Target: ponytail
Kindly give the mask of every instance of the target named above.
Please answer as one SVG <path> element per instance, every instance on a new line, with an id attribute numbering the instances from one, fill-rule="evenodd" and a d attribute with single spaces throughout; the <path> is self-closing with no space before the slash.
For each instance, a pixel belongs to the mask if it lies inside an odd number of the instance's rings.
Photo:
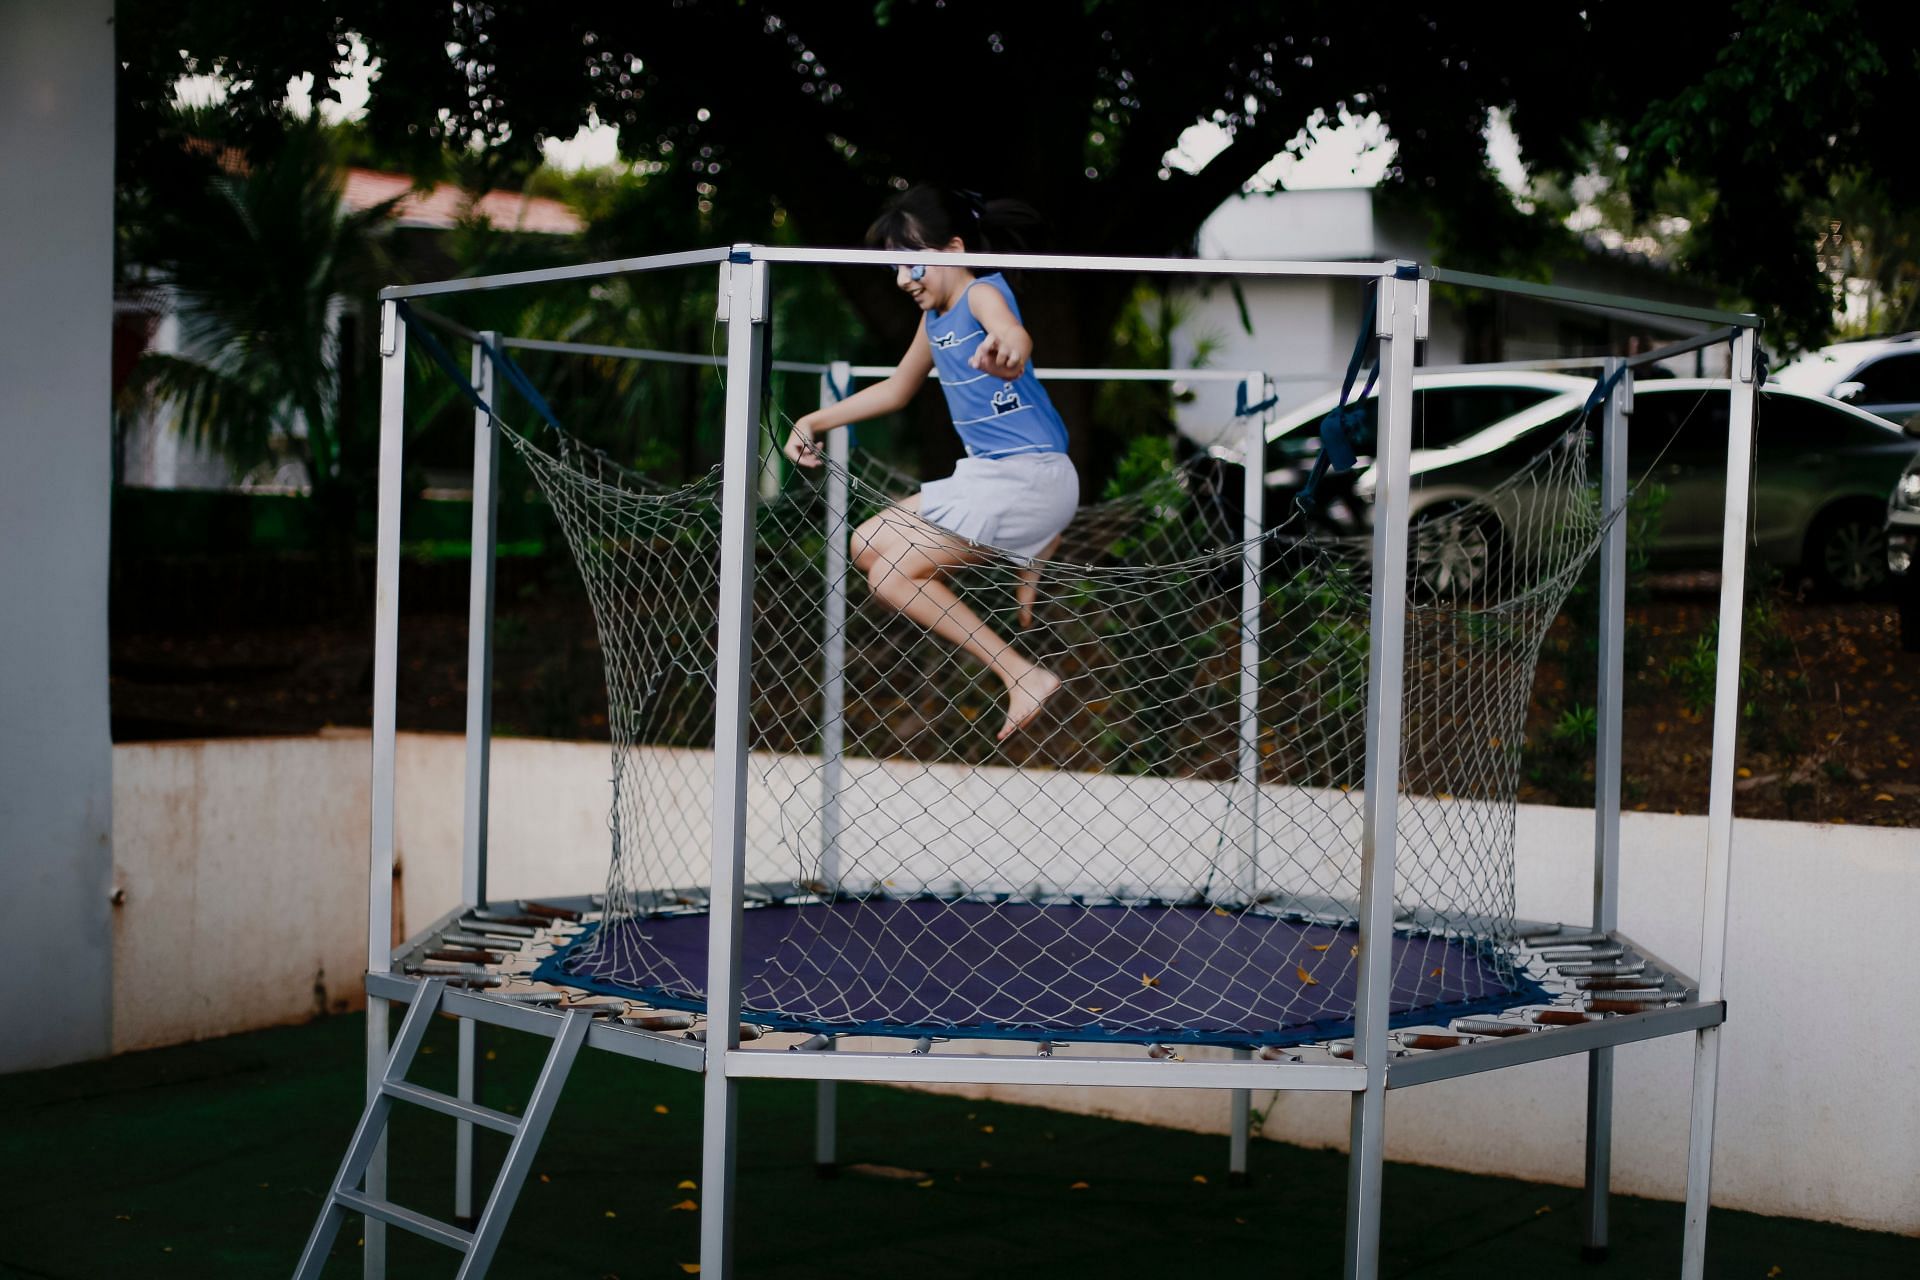
<path id="1" fill-rule="evenodd" d="M 1008 198 L 986 199 L 976 192 L 921 182 L 891 197 L 866 234 L 866 244 L 875 248 L 940 249 L 957 236 L 969 251 L 1032 251 L 1044 242 L 1045 223 L 1037 211 L 1026 202 Z"/>

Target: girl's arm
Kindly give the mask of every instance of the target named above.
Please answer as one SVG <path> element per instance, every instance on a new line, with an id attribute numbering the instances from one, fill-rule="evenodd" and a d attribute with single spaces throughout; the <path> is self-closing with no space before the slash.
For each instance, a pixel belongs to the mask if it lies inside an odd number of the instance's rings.
<path id="1" fill-rule="evenodd" d="M 991 286 L 970 288 L 968 295 L 969 306 L 987 334 L 969 361 L 971 366 L 995 377 L 1010 381 L 1019 377 L 1032 353 L 1033 344 L 1031 336 L 1019 322 L 1002 294 Z"/>
<path id="2" fill-rule="evenodd" d="M 934 366 L 924 324 L 916 328 L 912 342 L 893 372 L 881 381 L 832 404 L 804 415 L 796 421 L 784 451 L 788 458 L 802 466 L 819 467 L 823 461 L 815 445 L 818 436 L 829 430 L 903 409 L 925 382 Z"/>

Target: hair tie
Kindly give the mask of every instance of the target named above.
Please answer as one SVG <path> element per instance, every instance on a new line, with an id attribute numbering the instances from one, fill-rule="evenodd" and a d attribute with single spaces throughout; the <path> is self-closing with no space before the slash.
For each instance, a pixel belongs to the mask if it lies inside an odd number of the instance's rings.
<path id="1" fill-rule="evenodd" d="M 983 216 L 984 198 L 979 192 L 965 189 L 956 189 L 955 194 L 967 205 L 968 209 L 975 221 L 979 221 Z"/>

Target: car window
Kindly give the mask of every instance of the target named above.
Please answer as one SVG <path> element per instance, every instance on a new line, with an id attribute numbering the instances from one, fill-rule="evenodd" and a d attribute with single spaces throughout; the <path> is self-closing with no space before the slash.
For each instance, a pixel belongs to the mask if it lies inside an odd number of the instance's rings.
<path id="1" fill-rule="evenodd" d="M 1852 380 L 1862 383 L 1864 388 L 1851 398 L 1851 403 L 1865 407 L 1876 404 L 1901 404 L 1920 403 L 1920 353 L 1887 356 L 1858 371 Z"/>
<path id="2" fill-rule="evenodd" d="M 1654 392 L 1636 388 L 1628 435 L 1628 462 L 1630 472 L 1637 476 L 1656 462 L 1693 466 L 1726 457 L 1729 399 L 1726 389 L 1677 389 Z"/>
<path id="3" fill-rule="evenodd" d="M 1433 449 L 1455 444 L 1481 430 L 1554 396 L 1557 392 L 1536 387 L 1485 385 L 1421 389 L 1414 394 L 1415 448 Z M 1320 449 L 1317 421 L 1270 444 L 1268 451 L 1268 469 L 1286 466 Z M 1374 394 L 1359 405 L 1366 435 L 1376 439 L 1379 399 Z"/>
<path id="4" fill-rule="evenodd" d="M 1757 433 L 1759 446 L 1763 452 L 1808 452 L 1848 445 L 1881 443 L 1889 438 L 1889 432 L 1835 405 L 1796 396 L 1766 394 L 1762 398 Z"/>

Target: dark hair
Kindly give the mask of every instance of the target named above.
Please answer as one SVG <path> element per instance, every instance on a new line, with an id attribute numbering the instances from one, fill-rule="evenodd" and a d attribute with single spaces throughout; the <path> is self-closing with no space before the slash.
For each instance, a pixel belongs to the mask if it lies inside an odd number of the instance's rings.
<path id="1" fill-rule="evenodd" d="M 1021 251 L 1038 247 L 1045 224 L 1033 206 L 1014 199 L 984 199 L 979 193 L 920 182 L 891 197 L 868 231 L 865 238 L 868 247 L 941 249 L 957 236 L 971 251 Z"/>

